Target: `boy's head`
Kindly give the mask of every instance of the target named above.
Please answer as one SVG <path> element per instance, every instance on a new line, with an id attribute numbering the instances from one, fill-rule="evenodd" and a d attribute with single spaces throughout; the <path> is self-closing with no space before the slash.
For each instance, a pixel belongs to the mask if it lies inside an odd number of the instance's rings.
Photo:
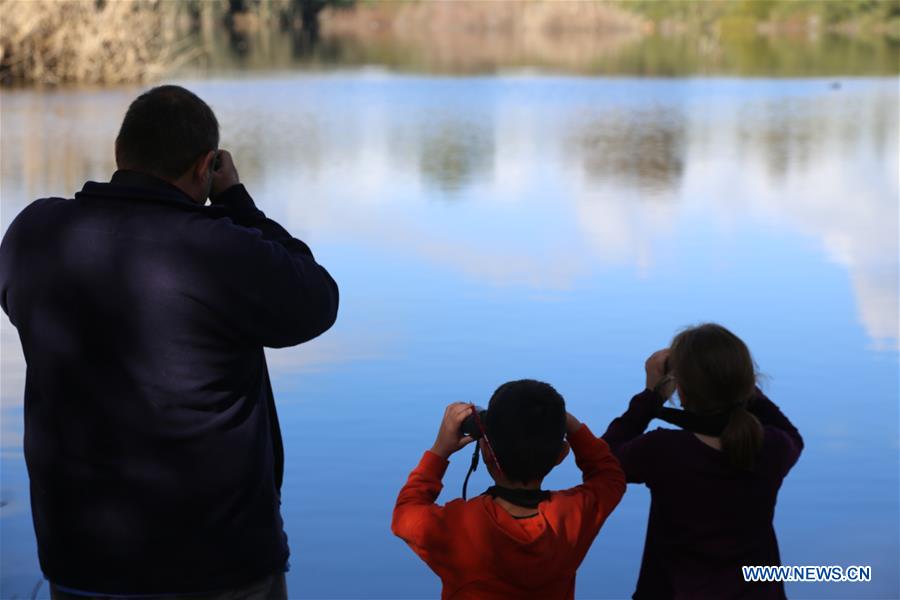
<path id="1" fill-rule="evenodd" d="M 494 392 L 489 404 L 485 420 L 485 427 L 493 450 L 505 478 L 512 482 L 528 483 L 542 480 L 559 461 L 565 450 L 566 415 L 565 400 L 550 384 L 533 380 L 518 380 L 503 384 Z"/>

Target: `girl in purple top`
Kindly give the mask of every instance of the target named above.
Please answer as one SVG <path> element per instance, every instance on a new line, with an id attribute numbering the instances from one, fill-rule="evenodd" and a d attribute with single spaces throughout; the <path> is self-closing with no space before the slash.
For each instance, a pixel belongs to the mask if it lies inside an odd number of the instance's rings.
<path id="1" fill-rule="evenodd" d="M 669 348 L 654 353 L 645 363 L 647 389 L 632 398 L 627 411 L 612 422 L 603 437 L 620 461 L 629 482 L 646 484 L 651 492 L 651 506 L 641 570 L 633 599 L 664 599 L 785 598 L 782 582 L 756 583 L 744 582 L 741 566 L 781 564 L 772 522 L 777 494 L 783 479 L 797 460 L 804 444 L 798 430 L 757 387 L 754 364 L 746 344 L 728 330 L 716 324 L 706 324 L 678 333 Z M 660 428 L 644 433 L 653 417 L 681 426 L 678 430 Z M 664 402 L 677 390 L 683 410 L 663 407 Z"/>

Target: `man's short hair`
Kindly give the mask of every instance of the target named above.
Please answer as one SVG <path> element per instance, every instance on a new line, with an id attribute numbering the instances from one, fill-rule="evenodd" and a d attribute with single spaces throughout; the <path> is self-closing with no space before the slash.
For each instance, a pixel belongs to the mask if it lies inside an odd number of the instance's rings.
<path id="1" fill-rule="evenodd" d="M 116 140 L 116 157 L 119 168 L 137 170 L 169 179 L 176 179 L 182 175 L 204 154 L 218 147 L 219 139 L 218 122 L 211 108 L 195 94 L 180 86 L 167 85 L 154 88 L 142 94 L 130 104 Z"/>
<path id="2" fill-rule="evenodd" d="M 494 393 L 488 406 L 485 425 L 490 442 L 504 475 L 511 480 L 525 483 L 541 479 L 547 475 L 557 463 L 563 444 L 566 427 L 566 412 L 564 398 L 549 384 L 533 380 L 518 380 L 503 384 Z"/>

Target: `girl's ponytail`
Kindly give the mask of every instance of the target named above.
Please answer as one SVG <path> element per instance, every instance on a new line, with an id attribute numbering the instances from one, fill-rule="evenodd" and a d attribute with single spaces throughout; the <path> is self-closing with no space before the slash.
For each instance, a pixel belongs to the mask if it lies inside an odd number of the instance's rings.
<path id="1" fill-rule="evenodd" d="M 728 422 L 721 435 L 722 450 L 729 463 L 734 467 L 741 470 L 748 471 L 753 469 L 756 455 L 762 443 L 763 433 L 762 426 L 756 417 L 743 405 L 739 405 L 732 409 Z"/>

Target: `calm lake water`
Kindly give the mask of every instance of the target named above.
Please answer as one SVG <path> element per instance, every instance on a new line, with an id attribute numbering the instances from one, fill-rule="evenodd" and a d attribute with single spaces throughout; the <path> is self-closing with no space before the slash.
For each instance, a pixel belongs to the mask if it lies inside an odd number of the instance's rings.
<path id="1" fill-rule="evenodd" d="M 804 434 L 806 450 L 781 490 L 775 520 L 784 564 L 871 565 L 874 580 L 867 584 L 790 584 L 787 592 L 794 598 L 895 598 L 900 596 L 900 511 L 898 301 L 898 88 L 897 78 L 762 79 L 706 78 L 660 79 L 503 76 L 461 78 L 402 76 L 367 68 L 317 75 L 290 73 L 181 81 L 209 102 L 220 117 L 223 147 L 232 150 L 242 178 L 261 207 L 311 246 L 342 287 L 342 310 L 335 328 L 306 346 L 268 352 L 288 457 L 282 508 L 293 554 L 288 579 L 291 598 L 435 598 L 440 582 L 389 529 L 393 501 L 409 471 L 432 442 L 445 404 L 460 399 L 484 404 L 499 383 L 522 376 L 550 381 L 566 397 L 570 410 L 600 433 L 643 385 L 643 360 L 683 326 L 709 320 L 721 322 L 746 340 L 766 378 L 765 389 Z M 114 169 L 112 143 L 122 116 L 138 87 L 110 91 L 2 92 L 2 231 L 31 199 L 46 195 L 72 195 L 86 179 L 107 180 Z M 21 440 L 24 367 L 15 330 L 2 318 L 2 448 L 0 598 L 29 597 L 39 578 Z M 623 598 L 633 591 L 643 545 L 649 497 L 645 487 L 631 486 L 578 572 L 579 598 Z M 453 457 L 441 501 L 458 496 L 469 455 Z M 571 458 L 546 481 L 550 488 L 571 487 L 579 477 Z M 488 487 L 487 475 L 479 468 L 471 489 Z"/>

